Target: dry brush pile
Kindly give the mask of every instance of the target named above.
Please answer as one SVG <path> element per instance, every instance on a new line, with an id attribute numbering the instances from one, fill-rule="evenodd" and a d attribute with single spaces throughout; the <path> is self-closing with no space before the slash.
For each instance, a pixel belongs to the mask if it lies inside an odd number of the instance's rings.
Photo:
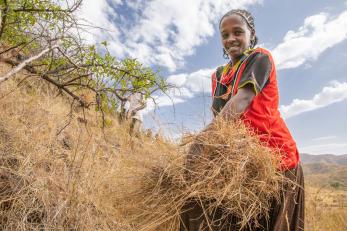
<path id="1" fill-rule="evenodd" d="M 218 121 L 214 126 L 194 138 L 189 147 L 188 161 L 186 161 L 186 151 L 178 152 L 164 152 L 158 148 L 157 159 L 153 159 L 150 163 L 143 164 L 139 162 L 131 167 L 142 169 L 139 175 L 133 177 L 138 181 L 126 186 L 129 190 L 122 200 L 127 207 L 127 212 L 132 211 L 126 219 L 131 220 L 144 230 L 177 230 L 180 210 L 187 201 L 194 200 L 203 205 L 207 217 L 218 209 L 222 209 L 222 214 L 219 219 L 232 216 L 237 218 L 239 229 L 248 226 L 256 227 L 261 216 L 267 216 L 271 201 L 279 198 L 279 191 L 284 180 L 281 174 L 277 171 L 278 161 L 275 154 L 261 144 L 258 139 L 250 135 L 248 129 L 240 123 L 235 124 Z M 149 150 L 145 155 L 152 156 L 153 150 Z M 208 224 L 211 228 L 215 224 Z M 125 207 L 121 202 L 121 207 Z"/>
<path id="2" fill-rule="evenodd" d="M 225 216 L 232 215 L 238 217 L 241 226 L 256 222 L 259 217 L 267 213 L 270 199 L 277 198 L 282 179 L 276 168 L 278 162 L 274 154 L 260 144 L 258 140 L 249 134 L 246 128 L 237 124 L 216 123 L 215 127 L 195 137 L 192 145 L 183 148 L 165 141 L 142 135 L 138 138 L 130 137 L 126 126 L 119 126 L 111 115 L 107 118 L 108 126 L 102 130 L 98 113 L 70 107 L 62 97 L 56 97 L 56 93 L 39 80 L 24 81 L 17 87 L 18 82 L 16 78 L 0 86 L 0 230 L 177 230 L 180 210 L 186 201 L 192 198 L 208 203 L 207 214 L 217 207 L 221 207 Z M 194 147 L 199 150 L 199 155 L 192 157 L 187 163 L 185 154 L 189 149 L 191 154 Z"/>

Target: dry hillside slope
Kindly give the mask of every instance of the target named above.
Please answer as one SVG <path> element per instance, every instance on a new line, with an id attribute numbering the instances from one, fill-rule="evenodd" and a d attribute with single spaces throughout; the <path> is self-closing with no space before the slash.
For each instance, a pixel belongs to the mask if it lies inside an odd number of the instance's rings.
<path id="1" fill-rule="evenodd" d="M 0 86 L 0 211 L 0 230 L 9 230 L 128 230 L 127 225 L 122 224 L 122 216 L 119 212 L 115 196 L 118 190 L 125 190 L 128 183 L 132 183 L 128 177 L 137 173 L 131 168 L 126 172 L 119 172 L 117 166 L 122 163 L 122 157 L 126 156 L 129 163 L 138 155 L 142 156 L 143 169 L 147 164 L 155 161 L 155 153 L 146 160 L 146 153 L 149 149 L 161 151 L 171 148 L 170 144 L 143 136 L 140 144 L 140 139 L 133 139 L 129 136 L 126 126 L 120 127 L 114 118 L 106 117 L 107 127 L 101 130 L 101 115 L 93 110 L 85 111 L 77 107 L 71 107 L 67 100 L 52 89 L 46 83 L 35 76 L 24 80 L 23 74 L 18 74 L 14 79 L 8 81 Z M 1 64 L 1 73 L 7 72 L 11 67 Z"/>
<path id="2" fill-rule="evenodd" d="M 36 76 L 25 79 L 23 73 L 19 73 L 16 77 L 0 85 L 0 230 L 9 230 L 134 230 L 134 225 L 128 219 L 132 214 L 133 199 L 120 200 L 120 195 L 135 195 L 136 186 L 141 184 L 143 173 L 150 171 L 157 165 L 164 166 L 172 160 L 181 158 L 182 151 L 178 146 L 166 141 L 141 134 L 139 138 L 129 136 L 127 124 L 120 126 L 112 115 L 107 115 L 105 129 L 101 128 L 101 115 L 93 110 L 83 110 L 78 107 L 72 107 L 68 100 Z M 307 187 L 307 230 L 347 230 L 347 211 L 343 204 L 335 207 L 329 206 L 337 201 L 344 201 L 345 191 L 332 191 L 333 189 L 319 189 Z M 10 66 L 0 64 L 0 76 L 10 70 Z M 88 93 L 82 93 L 88 97 Z"/>

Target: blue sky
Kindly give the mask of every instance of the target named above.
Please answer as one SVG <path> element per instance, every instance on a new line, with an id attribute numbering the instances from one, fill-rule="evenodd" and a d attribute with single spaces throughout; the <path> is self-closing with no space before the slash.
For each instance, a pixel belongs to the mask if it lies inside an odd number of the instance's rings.
<path id="1" fill-rule="evenodd" d="M 171 83 L 178 87 L 169 92 L 171 99 L 163 95 L 156 95 L 157 102 L 156 106 L 149 102 L 146 111 L 144 111 L 145 127 L 161 131 L 163 134 L 175 137 L 186 131 L 198 131 L 211 120 L 211 85 L 210 76 L 215 68 L 227 62 L 222 56 L 218 27 L 220 17 L 229 10 L 235 8 L 246 8 L 254 15 L 259 45 L 270 50 L 274 57 L 277 67 L 280 96 L 280 110 L 299 147 L 299 151 L 315 154 L 331 153 L 336 154 L 347 154 L 347 1 L 343 0 L 217 0 L 154 0 L 146 1 L 132 0 L 128 1 L 116 0 L 85 0 L 80 17 L 96 25 L 107 29 L 107 31 L 90 31 L 84 38 L 90 42 L 108 41 L 113 54 L 120 59 L 129 56 L 138 59 L 146 65 L 161 70 L 162 75 Z"/>

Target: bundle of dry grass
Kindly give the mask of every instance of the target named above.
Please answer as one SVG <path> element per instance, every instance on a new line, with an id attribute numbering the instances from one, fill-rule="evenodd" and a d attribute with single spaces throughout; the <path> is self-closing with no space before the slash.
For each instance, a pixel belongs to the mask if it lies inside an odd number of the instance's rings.
<path id="1" fill-rule="evenodd" d="M 192 175 L 191 183 L 192 190 L 197 191 L 199 198 L 206 198 L 210 201 L 209 206 L 212 211 L 217 207 L 222 207 L 224 212 L 224 216 L 232 215 L 238 218 L 241 228 L 248 224 L 257 225 L 258 219 L 262 216 L 267 216 L 271 201 L 279 198 L 279 192 L 283 177 L 278 171 L 279 162 L 278 155 L 268 148 L 261 144 L 256 136 L 251 134 L 245 126 L 240 122 L 234 124 L 219 120 L 208 130 L 197 137 L 195 142 L 199 145 L 188 158 L 189 175 Z M 195 154 L 197 149 L 198 155 Z"/>
<path id="2" fill-rule="evenodd" d="M 196 136 L 189 149 L 187 161 L 184 152 L 175 154 L 161 153 L 161 157 L 172 156 L 161 162 L 153 160 L 151 167 L 142 172 L 143 176 L 134 177 L 140 179 L 133 190 L 128 191 L 127 197 L 121 199 L 128 204 L 128 218 L 138 225 L 138 230 L 177 230 L 180 212 L 183 205 L 188 201 L 192 199 L 205 206 L 205 213 L 207 217 L 218 209 L 223 211 L 220 219 L 233 216 L 238 220 L 240 229 L 248 225 L 257 226 L 259 219 L 263 216 L 267 217 L 270 206 L 271 200 L 279 198 L 279 190 L 284 179 L 278 171 L 279 162 L 276 154 L 262 145 L 256 137 L 251 135 L 245 126 L 241 124 L 229 123 L 219 121 L 206 131 Z"/>

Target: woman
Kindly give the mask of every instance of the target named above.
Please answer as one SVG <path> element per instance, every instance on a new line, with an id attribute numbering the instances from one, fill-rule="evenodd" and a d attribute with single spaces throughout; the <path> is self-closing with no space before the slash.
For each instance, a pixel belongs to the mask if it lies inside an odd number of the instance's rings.
<path id="1" fill-rule="evenodd" d="M 262 221 L 263 228 L 252 230 L 295 231 L 304 229 L 304 206 L 303 175 L 299 160 L 299 154 L 295 143 L 278 110 L 278 104 L 279 100 L 275 66 L 274 62 L 269 51 L 262 48 L 254 48 L 257 42 L 253 16 L 245 10 L 231 10 L 221 18 L 219 27 L 224 53 L 230 58 L 230 62 L 224 66 L 218 68 L 212 75 L 212 92 L 213 96 L 212 109 L 215 117 L 221 117 L 226 120 L 241 119 L 259 138 L 265 145 L 280 151 L 281 155 L 280 169 L 285 176 L 296 182 L 296 186 L 288 185 L 283 189 L 281 203 L 274 202 L 270 213 L 270 221 Z M 209 230 L 205 227 L 199 227 L 205 219 L 218 219 L 214 217 L 205 218 L 203 210 L 199 204 L 191 202 L 182 209 L 181 221 L 181 230 Z M 235 219 L 231 218 L 227 221 L 218 222 L 224 226 L 215 227 L 216 230 L 232 230 L 237 229 Z M 190 154 L 195 152 L 193 147 Z M 221 213 L 218 210 L 215 214 Z"/>

